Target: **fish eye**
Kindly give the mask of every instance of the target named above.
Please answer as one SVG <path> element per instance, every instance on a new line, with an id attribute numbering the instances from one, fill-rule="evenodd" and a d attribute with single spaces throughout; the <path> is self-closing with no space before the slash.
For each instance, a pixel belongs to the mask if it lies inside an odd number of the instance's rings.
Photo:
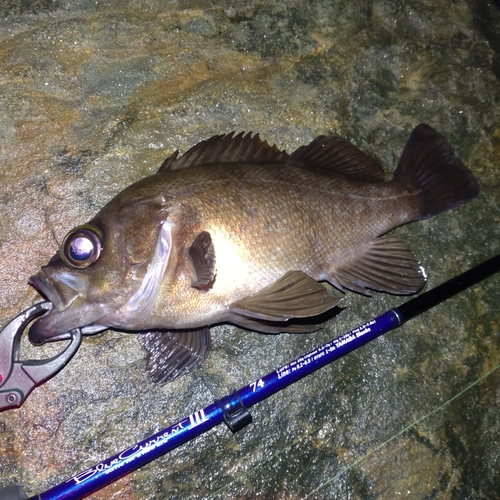
<path id="1" fill-rule="evenodd" d="M 61 246 L 60 254 L 63 260 L 72 267 L 79 268 L 85 268 L 91 265 L 98 259 L 102 249 L 101 236 L 101 232 L 96 228 L 92 226 L 82 226 L 74 229 L 67 234 Z"/>

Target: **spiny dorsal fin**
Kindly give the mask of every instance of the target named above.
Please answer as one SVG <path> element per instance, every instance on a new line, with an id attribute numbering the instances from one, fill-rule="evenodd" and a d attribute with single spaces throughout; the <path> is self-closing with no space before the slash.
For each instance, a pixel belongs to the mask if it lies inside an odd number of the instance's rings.
<path id="1" fill-rule="evenodd" d="M 332 281 L 339 288 L 346 288 L 370 296 L 366 289 L 397 294 L 413 294 L 422 288 L 426 279 L 424 271 L 420 263 L 414 255 L 407 243 L 399 238 L 390 236 L 383 236 L 369 243 L 365 249 L 351 261 L 340 266 L 334 273 Z"/>
<path id="2" fill-rule="evenodd" d="M 302 318 L 320 315 L 335 306 L 340 299 L 330 294 L 326 288 L 301 271 L 290 271 L 275 282 L 253 295 L 233 303 L 230 306 L 230 312 L 256 319 L 271 321 L 286 321 L 292 318 Z"/>
<path id="3" fill-rule="evenodd" d="M 365 182 L 384 182 L 384 173 L 382 167 L 373 159 L 364 153 L 348 141 L 339 137 L 333 137 L 319 136 L 308 145 L 301 147 L 291 154 L 287 163 L 296 165 L 313 166 L 320 168 Z"/>
<path id="4" fill-rule="evenodd" d="M 164 383 L 169 382 L 191 371 L 207 358 L 210 352 L 211 344 L 211 336 L 208 328 L 204 328 L 199 330 L 191 331 L 153 332 L 146 333 L 141 336 L 143 340 L 143 346 L 147 353 L 146 359 L 147 367 L 153 381 L 157 383 Z"/>
<path id="5" fill-rule="evenodd" d="M 180 157 L 178 157 L 178 150 L 165 160 L 158 171 L 163 172 L 171 170 L 177 170 L 194 166 L 227 163 L 285 163 L 290 156 L 284 151 L 280 151 L 275 145 L 271 147 L 267 142 L 260 139 L 259 134 L 252 136 L 251 132 L 245 135 L 244 131 L 233 137 L 234 131 L 229 134 L 215 136 L 197 144 Z"/>
<path id="6" fill-rule="evenodd" d="M 205 290 L 210 289 L 214 282 L 216 273 L 215 264 L 216 263 L 214 246 L 209 232 L 203 231 L 197 235 L 188 252 L 193 262 L 197 277 L 195 281 L 192 282 L 191 286 Z"/>

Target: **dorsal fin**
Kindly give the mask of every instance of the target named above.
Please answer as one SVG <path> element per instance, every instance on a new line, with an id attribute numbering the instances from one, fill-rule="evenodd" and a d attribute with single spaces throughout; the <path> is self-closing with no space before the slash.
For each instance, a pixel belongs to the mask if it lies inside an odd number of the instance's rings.
<path id="1" fill-rule="evenodd" d="M 313 166 L 365 182 L 384 182 L 384 173 L 382 167 L 373 159 L 364 153 L 348 141 L 339 137 L 333 137 L 319 136 L 308 145 L 301 147 L 291 154 L 287 164 L 307 166 Z"/>
<path id="2" fill-rule="evenodd" d="M 158 172 L 163 172 L 171 170 L 177 170 L 194 166 L 236 162 L 247 163 L 286 163 L 290 156 L 284 151 L 280 151 L 275 145 L 271 147 L 267 142 L 260 139 L 259 134 L 252 136 L 252 132 L 246 134 L 242 132 L 233 137 L 234 131 L 229 134 L 215 136 L 197 144 L 180 157 L 178 157 L 178 151 L 174 152 L 171 156 L 164 161 Z"/>

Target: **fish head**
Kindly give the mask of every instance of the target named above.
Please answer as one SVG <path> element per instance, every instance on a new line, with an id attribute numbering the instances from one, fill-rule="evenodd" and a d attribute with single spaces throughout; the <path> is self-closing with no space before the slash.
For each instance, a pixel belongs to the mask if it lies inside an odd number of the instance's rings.
<path id="1" fill-rule="evenodd" d="M 29 332 L 29 339 L 36 344 L 70 338 L 70 330 L 80 328 L 83 334 L 97 333 L 111 327 L 127 326 L 131 329 L 154 308 L 162 279 L 172 254 L 172 223 L 169 217 L 169 205 L 164 197 L 150 196 L 138 187 L 134 190 L 125 190 L 108 204 L 89 223 L 73 228 L 65 237 L 58 251 L 40 271 L 29 279 L 29 283 L 52 304 L 50 310 L 33 323 Z"/>

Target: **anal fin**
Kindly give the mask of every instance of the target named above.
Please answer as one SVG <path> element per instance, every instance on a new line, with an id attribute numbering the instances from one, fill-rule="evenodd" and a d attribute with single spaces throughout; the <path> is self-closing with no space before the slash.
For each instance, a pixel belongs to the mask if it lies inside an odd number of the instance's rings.
<path id="1" fill-rule="evenodd" d="M 422 288 L 426 280 L 425 273 L 421 264 L 415 256 L 407 243 L 399 238 L 390 236 L 384 236 L 373 241 L 359 254 L 355 258 L 336 269 L 332 277 L 333 284 L 367 295 L 366 288 L 373 290 L 398 294 L 413 294 Z"/>
<path id="2" fill-rule="evenodd" d="M 181 330 L 169 332 L 151 332 L 140 335 L 143 339 L 143 346 L 147 353 L 146 359 L 147 367 L 152 379 L 156 383 L 163 383 L 170 382 L 186 374 L 195 368 L 207 358 L 209 354 L 211 346 L 211 338 L 209 329 L 206 327 L 202 329 L 191 331 Z"/>
<path id="3" fill-rule="evenodd" d="M 340 299 L 331 295 L 325 287 L 301 271 L 290 271 L 278 280 L 255 294 L 233 303 L 230 307 L 230 312 L 258 320 L 283 322 L 293 318 L 302 318 L 316 316 L 323 313 L 336 305 Z"/>

